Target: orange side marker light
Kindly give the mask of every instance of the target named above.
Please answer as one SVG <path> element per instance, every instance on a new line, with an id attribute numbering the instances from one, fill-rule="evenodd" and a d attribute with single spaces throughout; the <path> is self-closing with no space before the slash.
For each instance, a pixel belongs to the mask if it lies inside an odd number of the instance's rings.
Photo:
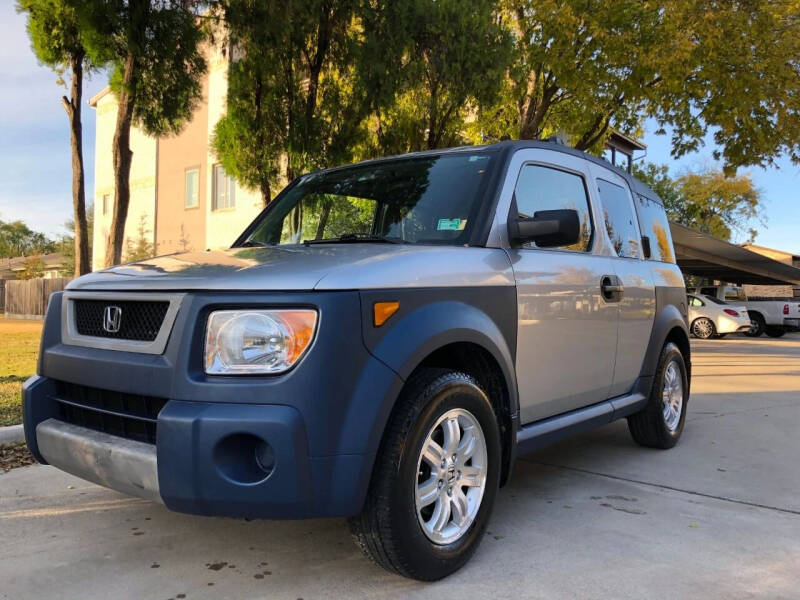
<path id="1" fill-rule="evenodd" d="M 375 327 L 381 327 L 399 308 L 399 302 L 394 301 L 390 302 L 376 302 L 373 306 L 373 322 Z"/>

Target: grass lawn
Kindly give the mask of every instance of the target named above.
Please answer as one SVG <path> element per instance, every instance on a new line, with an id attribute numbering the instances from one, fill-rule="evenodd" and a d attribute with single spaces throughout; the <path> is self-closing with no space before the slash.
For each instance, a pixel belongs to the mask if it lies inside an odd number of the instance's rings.
<path id="1" fill-rule="evenodd" d="M 12 425 L 22 423 L 20 396 L 21 384 L 36 371 L 36 364 L 42 327 L 42 321 L 34 321 L 10 319 L 0 316 L 0 426 Z"/>

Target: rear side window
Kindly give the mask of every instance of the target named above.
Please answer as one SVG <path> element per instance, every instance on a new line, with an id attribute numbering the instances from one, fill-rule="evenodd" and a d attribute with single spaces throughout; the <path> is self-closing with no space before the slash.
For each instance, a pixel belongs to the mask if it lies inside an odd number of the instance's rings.
<path id="1" fill-rule="evenodd" d="M 618 256 L 630 258 L 639 258 L 640 254 L 639 250 L 640 244 L 628 192 L 620 186 L 601 179 L 597 179 L 601 201 L 603 205 L 604 219 L 609 238 Z"/>
<path id="2" fill-rule="evenodd" d="M 689 296 L 689 305 L 695 307 L 700 307 L 704 306 L 704 303 L 698 298 L 694 296 Z"/>
<path id="3" fill-rule="evenodd" d="M 642 235 L 649 237 L 651 252 L 650 260 L 672 263 L 676 263 L 668 220 L 664 208 L 657 202 L 642 195 L 637 195 L 637 208 Z"/>
<path id="4" fill-rule="evenodd" d="M 575 174 L 553 168 L 530 164 L 522 167 L 515 190 L 515 195 L 519 216 L 523 218 L 533 218 L 538 211 L 565 209 L 576 210 L 579 216 L 581 236 L 579 242 L 559 249 L 585 252 L 589 250 L 592 236 L 592 224 L 590 214 L 588 197 L 583 178 Z M 536 247 L 532 242 L 525 244 L 525 247 Z"/>

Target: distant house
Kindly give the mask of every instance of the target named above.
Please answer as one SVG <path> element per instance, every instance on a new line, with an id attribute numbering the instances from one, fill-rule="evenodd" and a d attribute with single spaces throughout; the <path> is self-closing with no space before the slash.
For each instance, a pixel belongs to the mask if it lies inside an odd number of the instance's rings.
<path id="1" fill-rule="evenodd" d="M 61 277 L 65 262 L 63 255 L 59 253 L 51 253 L 40 255 L 28 256 L 9 258 L 0 258 L 0 279 L 19 279 L 30 265 L 41 260 L 42 270 L 41 277 L 49 279 Z"/>
<path id="2" fill-rule="evenodd" d="M 642 151 L 646 150 L 646 145 L 635 139 L 618 131 L 614 130 L 609 136 L 605 145 L 603 156 L 610 163 L 630 173 L 632 172 L 632 167 L 634 159 L 634 153 L 637 151 Z"/>

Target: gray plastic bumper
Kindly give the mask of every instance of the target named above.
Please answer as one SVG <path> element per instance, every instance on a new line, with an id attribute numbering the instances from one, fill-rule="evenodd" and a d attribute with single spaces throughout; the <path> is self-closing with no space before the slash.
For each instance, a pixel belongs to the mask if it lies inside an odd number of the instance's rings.
<path id="1" fill-rule="evenodd" d="M 156 446 L 113 436 L 50 418 L 38 424 L 36 434 L 39 451 L 49 464 L 79 477 L 121 492 L 162 503 L 159 491 Z"/>

